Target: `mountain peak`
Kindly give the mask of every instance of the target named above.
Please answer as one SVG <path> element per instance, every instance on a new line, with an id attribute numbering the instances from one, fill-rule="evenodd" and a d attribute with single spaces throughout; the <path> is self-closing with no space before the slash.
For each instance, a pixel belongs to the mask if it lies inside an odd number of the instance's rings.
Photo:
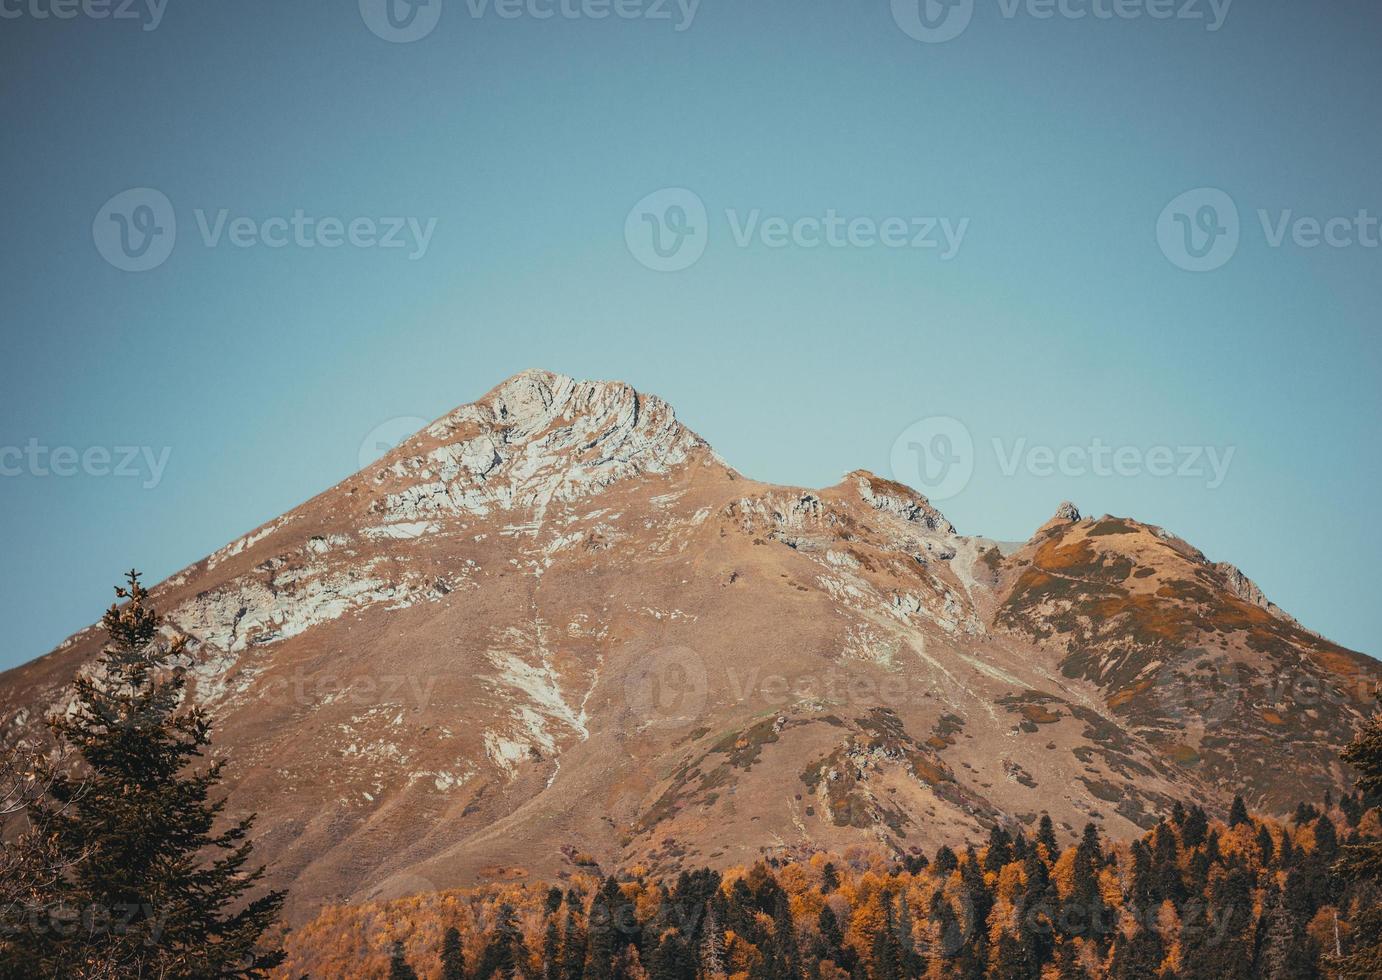
<path id="1" fill-rule="evenodd" d="M 1071 501 L 1063 501 L 1050 519 L 1038 528 L 1036 534 L 1041 535 L 1060 527 L 1077 524 L 1083 520 L 1083 516 L 1077 507 Z"/>
<path id="2" fill-rule="evenodd" d="M 1069 501 L 1065 501 L 1060 504 L 1053 516 L 1052 520 L 1056 520 L 1068 523 L 1078 523 L 1082 518 L 1081 513 L 1073 503 Z"/>
<path id="3" fill-rule="evenodd" d="M 532 509 L 539 517 L 552 500 L 569 501 L 590 495 L 628 477 L 645 473 L 660 474 L 689 461 L 694 453 L 710 449 L 701 438 L 678 421 L 671 406 L 656 396 L 642 394 L 621 381 L 580 381 L 556 372 L 530 369 L 508 378 L 475 402 L 458 407 L 397 448 L 372 468 L 374 483 L 387 493 L 380 507 L 389 521 L 415 521 L 436 516 L 488 513 L 494 509 Z"/>

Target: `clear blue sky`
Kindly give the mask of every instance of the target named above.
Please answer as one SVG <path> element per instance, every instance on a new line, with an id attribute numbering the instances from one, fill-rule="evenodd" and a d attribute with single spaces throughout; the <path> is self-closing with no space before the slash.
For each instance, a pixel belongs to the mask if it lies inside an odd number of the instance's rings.
<path id="1" fill-rule="evenodd" d="M 918 419 L 958 418 L 975 443 L 973 478 L 939 505 L 962 531 L 1022 540 L 1064 500 L 1165 525 L 1218 559 L 1233 560 L 1309 627 L 1376 655 L 1382 610 L 1375 598 L 1382 250 L 1357 241 L 1346 247 L 1271 243 L 1278 217 L 1382 215 L 1376 3 L 1237 2 L 1216 32 L 1202 19 L 1039 18 L 1008 0 L 976 0 L 969 28 L 948 43 L 919 43 L 901 29 L 888 0 L 703 0 L 687 30 L 674 3 L 670 18 L 501 17 L 494 6 L 445 0 L 431 33 L 408 44 L 381 40 L 355 3 L 167 3 L 158 21 L 35 18 L 52 0 L 5 0 L 0 36 L 4 384 L 0 391 L 0 447 L 169 447 L 160 481 L 87 472 L 64 478 L 11 453 L 2 457 L 4 667 L 35 657 L 100 614 L 121 571 L 134 564 L 158 580 L 353 472 L 366 434 L 395 416 L 436 417 L 526 366 L 627 381 L 663 396 L 738 469 L 763 480 L 823 487 L 857 466 L 888 474 L 893 441 Z M 934 249 L 736 245 L 734 223 L 765 218 L 968 218 L 961 247 L 946 261 Z M 195 212 L 213 225 L 221 208 L 228 218 L 436 219 L 426 250 L 301 247 L 206 245 Z M 1155 445 L 1235 448 L 1225 479 L 1042 471 L 1041 462 L 1006 474 L 1001 460 L 1017 447 L 1088 448 L 1095 441 L 1144 454 Z M 1227 192 L 1242 213 L 1238 252 L 1214 272 L 1184 272 L 1158 246 L 1158 216 L 1179 194 L 1206 186 Z M 637 261 L 624 236 L 634 202 L 663 188 L 689 188 L 708 211 L 705 255 L 683 272 L 656 272 Z M 102 256 L 117 228 L 106 201 L 141 186 L 167 196 L 178 234 L 167 260 L 145 272 L 122 272 Z"/>

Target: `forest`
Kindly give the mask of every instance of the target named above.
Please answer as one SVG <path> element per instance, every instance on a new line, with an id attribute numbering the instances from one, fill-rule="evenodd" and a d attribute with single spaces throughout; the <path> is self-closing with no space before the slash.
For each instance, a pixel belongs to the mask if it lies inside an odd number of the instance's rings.
<path id="1" fill-rule="evenodd" d="M 739 980 L 954 978 L 1173 980 L 1381 976 L 1378 881 L 1349 872 L 1368 860 L 1376 863 L 1382 828 L 1375 796 L 1357 793 L 1299 806 L 1289 820 L 1254 817 L 1237 798 L 1226 821 L 1210 819 L 1202 808 L 1179 806 L 1145 835 L 1128 843 L 1109 841 L 1090 823 L 1077 840 L 1062 846 L 1049 817 L 1042 817 L 1033 835 L 995 825 L 982 844 L 895 859 L 857 849 L 838 856 L 816 853 L 798 860 L 770 858 L 747 868 L 685 871 L 666 881 L 638 866 L 610 876 L 576 875 L 562 887 L 521 884 L 423 894 L 382 904 L 327 909 L 313 924 L 288 936 L 281 976 L 567 980 L 735 978 Z"/>

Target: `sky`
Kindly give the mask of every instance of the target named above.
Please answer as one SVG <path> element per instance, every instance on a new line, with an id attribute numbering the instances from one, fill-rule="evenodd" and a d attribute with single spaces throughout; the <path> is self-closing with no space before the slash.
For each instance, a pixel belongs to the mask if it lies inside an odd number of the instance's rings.
<path id="1" fill-rule="evenodd" d="M 1195 0 L 701 0 L 364 0 L 338 3 L 0 0 L 0 328 L 7 370 L 0 391 L 1 669 L 32 659 L 101 615 L 123 570 L 135 565 L 155 582 L 348 476 L 416 420 L 436 418 L 526 367 L 622 381 L 663 397 L 740 472 L 765 481 L 820 488 L 861 467 L 919 486 L 963 532 L 1022 541 L 1068 498 L 1087 514 L 1114 513 L 1161 525 L 1249 574 L 1281 606 L 1331 639 L 1378 656 L 1382 606 L 1374 598 L 1382 293 L 1379 9 L 1375 3 Z"/>

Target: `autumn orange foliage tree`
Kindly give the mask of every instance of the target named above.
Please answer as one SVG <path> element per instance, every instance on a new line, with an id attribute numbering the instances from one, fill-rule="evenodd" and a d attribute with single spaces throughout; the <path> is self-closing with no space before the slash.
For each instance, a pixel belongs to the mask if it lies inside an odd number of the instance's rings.
<path id="1" fill-rule="evenodd" d="M 701 868 L 666 881 L 642 869 L 601 879 L 578 871 L 560 888 L 524 883 L 436 893 L 355 908 L 334 908 L 288 938 L 282 977 L 388 977 L 395 943 L 419 978 L 455 978 L 443 972 L 445 936 L 453 935 L 452 969 L 476 980 L 508 976 L 562 980 L 733 978 L 737 980 L 880 980 L 973 978 L 1154 980 L 1329 976 L 1331 961 L 1365 946 L 1367 886 L 1335 872 L 1341 850 L 1374 847 L 1382 829 L 1374 798 L 1354 793 L 1323 808 L 1308 804 L 1286 821 L 1251 816 L 1236 804 L 1232 826 L 1182 806 L 1136 841 L 1111 843 L 1091 824 L 1063 847 L 1048 819 L 1029 837 L 1021 827 L 995 827 L 985 846 L 899 860 L 864 851 L 770 860 L 721 872 Z"/>

